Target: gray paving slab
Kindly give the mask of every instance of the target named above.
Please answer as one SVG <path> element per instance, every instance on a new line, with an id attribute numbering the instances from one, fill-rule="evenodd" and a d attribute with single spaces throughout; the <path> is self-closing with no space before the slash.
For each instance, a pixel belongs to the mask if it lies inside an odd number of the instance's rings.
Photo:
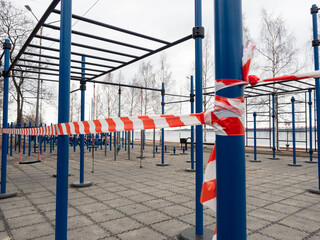
<path id="1" fill-rule="evenodd" d="M 177 156 L 173 159 L 168 156 L 166 160 L 171 165 L 165 168 L 157 167 L 155 163 L 160 162 L 160 154 L 153 160 L 150 147 L 146 147 L 146 158 L 142 160 L 143 168 L 139 168 L 139 162 L 135 157 L 139 155 L 139 146 L 132 151 L 132 160 L 126 160 L 128 154 L 121 149 L 117 161 L 113 161 L 113 153 L 105 157 L 104 152 L 99 150 L 95 152 L 95 172 L 91 174 L 91 153 L 85 153 L 85 179 L 94 182 L 91 187 L 79 189 L 69 187 L 68 232 L 68 239 L 129 239 L 142 240 L 177 239 L 177 235 L 184 229 L 195 225 L 195 213 L 194 190 L 195 174 L 183 171 L 191 164 L 184 162 L 189 156 Z M 247 232 L 249 240 L 282 240 L 291 239 L 316 240 L 320 239 L 320 196 L 308 193 L 306 189 L 317 185 L 317 165 L 304 165 L 300 168 L 290 168 L 287 164 L 293 159 L 289 156 L 281 156 L 281 160 L 277 161 L 269 160 L 267 155 L 258 154 L 262 162 L 258 164 L 247 161 L 246 166 L 247 192 Z M 54 239 L 56 179 L 51 176 L 56 170 L 56 154 L 43 153 L 42 163 L 26 166 L 17 165 L 16 156 L 8 158 L 8 180 L 7 189 L 19 192 L 17 198 L 0 200 L 0 239 L 12 240 L 29 239 Z M 69 178 L 69 183 L 79 180 L 79 152 L 70 151 L 69 169 L 72 174 Z M 216 214 L 205 207 L 204 212 L 204 226 L 213 229 L 216 222 Z M 204 151 L 204 166 L 210 153 L 210 151 Z M 303 158 L 298 157 L 298 162 L 303 162 Z"/>

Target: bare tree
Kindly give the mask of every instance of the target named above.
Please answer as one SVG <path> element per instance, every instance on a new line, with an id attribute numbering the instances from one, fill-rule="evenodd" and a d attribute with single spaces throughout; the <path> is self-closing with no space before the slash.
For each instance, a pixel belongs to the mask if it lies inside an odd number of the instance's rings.
<path id="1" fill-rule="evenodd" d="M 156 82 L 155 79 L 155 74 L 153 70 L 153 67 L 150 62 L 142 62 L 139 69 L 138 80 L 139 84 L 143 87 L 154 87 Z M 156 100 L 154 94 L 149 90 L 144 90 L 143 93 L 143 112 L 142 114 L 146 115 L 150 113 L 153 108 L 152 107 L 154 103 Z"/>
<path id="2" fill-rule="evenodd" d="M 124 103 L 126 104 L 127 108 L 127 114 L 130 116 L 137 114 L 139 114 L 138 108 L 139 106 L 139 102 L 140 90 L 135 88 L 128 88 L 130 89 L 126 89 L 124 96 Z M 134 85 L 139 85 L 138 83 L 137 76 L 134 76 L 134 77 L 131 84 Z"/>
<path id="3" fill-rule="evenodd" d="M 1 44 L 5 38 L 9 39 L 12 45 L 10 56 L 10 62 L 12 63 L 18 51 L 25 41 L 29 34 L 32 29 L 32 21 L 26 17 L 23 10 L 16 7 L 9 1 L 5 0 L 0 0 L 1 9 L 0 14 L 0 32 Z M 23 86 L 25 79 L 25 74 L 22 72 L 13 71 L 11 75 L 12 82 L 15 89 L 15 94 L 11 93 L 11 96 L 14 96 L 14 100 L 16 101 L 17 113 L 17 124 L 22 123 L 23 117 L 23 109 L 25 100 L 26 100 L 24 95 Z"/>

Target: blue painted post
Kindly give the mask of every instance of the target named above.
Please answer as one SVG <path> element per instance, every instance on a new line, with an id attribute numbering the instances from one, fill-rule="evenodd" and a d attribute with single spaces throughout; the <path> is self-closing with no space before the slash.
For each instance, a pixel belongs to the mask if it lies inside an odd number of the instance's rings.
<path id="1" fill-rule="evenodd" d="M 34 153 L 36 153 L 36 147 L 37 137 L 35 134 L 34 139 Z M 34 127 L 37 128 L 37 125 L 36 122 Z"/>
<path id="2" fill-rule="evenodd" d="M 317 163 L 317 161 L 313 161 L 313 153 L 312 136 L 312 129 L 313 131 L 312 124 L 312 89 L 310 89 L 308 90 L 309 94 L 309 103 L 308 101 L 309 109 L 309 140 L 310 138 L 309 144 L 309 148 L 310 160 L 305 162 L 308 163 Z"/>
<path id="3" fill-rule="evenodd" d="M 79 182 L 75 182 L 70 185 L 73 187 L 88 187 L 92 185 L 92 183 L 90 182 L 85 182 L 84 179 L 84 150 L 85 146 L 84 141 L 84 134 L 81 134 L 80 137 L 80 177 Z M 85 100 L 86 82 L 83 80 L 82 79 L 80 83 L 81 97 L 81 121 L 85 121 Z M 82 56 L 81 61 L 82 62 L 81 67 L 82 68 L 81 73 L 82 73 L 81 76 L 84 80 L 85 76 L 85 61 L 86 61 L 84 56 Z M 74 144 L 75 147 L 77 143 L 75 141 Z M 74 150 L 75 152 L 75 148 L 74 146 Z"/>
<path id="4" fill-rule="evenodd" d="M 177 148 L 173 147 L 173 154 L 176 154 L 176 149 Z"/>
<path id="5" fill-rule="evenodd" d="M 318 48 L 319 44 L 318 33 L 317 18 L 318 8 L 314 3 L 311 8 L 312 19 L 313 23 L 313 40 L 312 45 L 314 48 L 314 66 L 315 70 L 319 70 L 319 50 Z M 320 130 L 319 132 L 320 126 L 320 85 L 319 78 L 315 78 L 315 84 L 316 106 L 317 112 L 316 110 L 317 118 L 316 116 L 317 122 L 317 130 L 318 128 L 317 135 L 317 139 L 318 139 L 317 143 L 318 147 L 318 152 L 320 148 Z M 309 189 L 309 192 L 320 194 L 320 154 L 318 154 L 318 185 L 317 187 L 313 189 Z"/>
<path id="6" fill-rule="evenodd" d="M 191 162 L 191 171 L 194 171 L 194 126 L 191 126 L 191 156 L 190 154 Z M 191 75 L 190 79 L 191 95 L 191 114 L 195 113 L 194 112 L 194 86 L 193 75 Z"/>
<path id="7" fill-rule="evenodd" d="M 8 128 L 8 111 L 9 89 L 9 74 L 5 72 L 8 70 L 10 64 L 9 59 L 10 61 L 10 53 L 11 45 L 10 40 L 6 39 L 3 45 L 4 53 L 4 72 L 3 93 L 3 128 Z M 7 164 L 8 142 L 8 134 L 3 133 L 2 136 L 2 144 L 1 171 L 1 190 L 0 199 L 16 196 L 16 193 L 6 193 L 6 186 Z"/>
<path id="8" fill-rule="evenodd" d="M 287 164 L 290 166 L 301 166 L 301 165 L 296 163 L 296 144 L 295 127 L 295 111 L 294 113 L 295 108 L 294 105 L 295 99 L 292 95 L 291 101 L 292 105 L 292 136 L 293 152 L 293 163 L 291 164 Z"/>
<path id="9" fill-rule="evenodd" d="M 70 98 L 70 73 L 71 51 L 71 24 L 72 4 L 72 0 L 61 0 L 61 6 L 60 37 L 60 49 L 59 72 L 59 93 L 58 116 L 58 123 L 62 123 L 69 122 Z M 57 159 L 57 172 L 56 195 L 56 208 L 55 231 L 55 240 L 67 240 L 67 229 L 68 207 L 68 182 L 69 160 L 69 136 L 60 135 L 58 136 Z"/>
<path id="10" fill-rule="evenodd" d="M 100 135 L 100 150 L 102 150 L 103 143 L 103 139 L 104 133 L 103 133 L 101 134 Z"/>
<path id="11" fill-rule="evenodd" d="M 134 130 L 132 130 L 132 150 L 134 147 Z"/>
<path id="12" fill-rule="evenodd" d="M 44 148 L 44 152 L 46 152 L 47 136 L 46 134 L 43 138 Z M 46 123 L 45 126 L 46 128 Z"/>
<path id="13" fill-rule="evenodd" d="M 275 153 L 276 149 L 275 142 L 276 137 L 275 134 L 275 95 L 273 92 L 272 97 L 272 127 L 273 149 L 272 148 L 273 152 L 273 157 L 269 159 L 275 159 L 275 160 L 279 159 L 275 157 Z"/>
<path id="14" fill-rule="evenodd" d="M 142 131 L 143 133 L 142 137 L 143 135 L 143 142 L 142 140 L 143 146 L 143 151 L 145 148 L 145 130 Z"/>
<path id="15" fill-rule="evenodd" d="M 13 134 L 10 134 L 10 156 L 12 156 L 12 152 L 13 142 Z M 13 129 L 13 122 L 11 122 L 11 129 Z"/>
<path id="16" fill-rule="evenodd" d="M 40 150 L 40 154 L 42 154 L 42 144 L 43 140 L 42 136 L 39 136 L 39 144 Z M 40 123 L 39 127 L 42 127 L 42 123 Z"/>
<path id="17" fill-rule="evenodd" d="M 156 154 L 158 151 L 158 146 L 156 144 Z"/>
<path id="18" fill-rule="evenodd" d="M 161 132 L 161 137 L 162 135 L 161 140 L 161 163 L 155 164 L 158 166 L 166 166 L 170 165 L 168 163 L 164 163 L 164 155 L 165 151 L 164 153 L 165 148 L 164 143 L 164 130 L 162 127 Z M 165 98 L 164 99 L 165 95 L 165 89 L 163 81 L 162 84 L 162 88 L 161 93 L 162 99 L 161 103 L 162 109 L 162 114 L 164 114 Z"/>
<path id="19" fill-rule="evenodd" d="M 110 141 L 110 151 L 112 151 L 112 133 L 109 133 L 110 139 L 109 143 Z"/>
<path id="20" fill-rule="evenodd" d="M 256 116 L 257 116 L 256 112 L 253 113 L 254 127 L 254 160 L 249 161 L 252 162 L 262 162 L 259 160 L 257 160 L 257 136 L 256 121 Z"/>
<path id="21" fill-rule="evenodd" d="M 245 167 L 245 142 L 244 133 L 240 136 L 224 136 L 216 135 L 217 193 L 217 240 L 223 240 L 232 239 L 243 240 L 247 239 L 246 232 L 246 208 Z M 243 44 L 242 41 L 242 11 L 241 0 L 215 0 L 215 8 L 214 12 L 215 20 L 215 61 L 216 65 L 215 72 L 216 79 L 232 79 L 243 80 L 242 69 Z M 241 85 L 225 88 L 217 91 L 215 95 L 230 98 L 239 97 L 243 97 L 245 88 Z M 197 162 L 196 171 L 203 169 L 202 160 Z M 200 139 L 196 139 L 197 145 Z M 195 96 L 198 97 L 198 91 Z M 201 162 L 201 166 L 197 165 Z M 229 150 L 232 146 L 232 151 Z"/>
<path id="22" fill-rule="evenodd" d="M 29 139 L 28 152 L 28 156 L 32 155 L 31 154 L 31 148 L 32 138 L 30 134 L 28 138 Z M 32 126 L 31 122 L 29 122 L 29 128 L 33 127 Z"/>
<path id="23" fill-rule="evenodd" d="M 124 148 L 124 131 L 122 131 L 122 148 Z"/>
<path id="24" fill-rule="evenodd" d="M 53 135 L 51 135 L 50 138 L 50 153 L 52 153 L 53 147 Z M 52 127 L 52 122 L 51 125 Z"/>
<path id="25" fill-rule="evenodd" d="M 164 151 L 166 154 L 167 150 L 167 145 L 165 145 L 165 151 Z"/>
<path id="26" fill-rule="evenodd" d="M 23 154 L 25 154 L 25 150 L 26 140 L 26 135 L 24 135 L 23 138 Z M 26 123 L 24 123 L 24 128 L 26 128 Z"/>
<path id="27" fill-rule="evenodd" d="M 15 139 L 14 143 L 15 141 L 14 147 L 14 151 L 16 151 L 17 143 L 17 134 L 15 134 Z M 19 126 L 16 124 L 15 127 L 16 128 Z"/>
<path id="28" fill-rule="evenodd" d="M 18 150 L 19 154 L 21 150 L 21 135 L 18 135 L 18 142 L 19 140 L 18 146 L 19 146 Z M 22 125 L 21 122 L 19 127 L 21 130 L 22 126 Z"/>
<path id="29" fill-rule="evenodd" d="M 125 140 L 125 151 L 127 151 L 127 131 L 124 132 Z"/>
<path id="30" fill-rule="evenodd" d="M 56 138 L 53 134 L 53 143 L 52 148 L 54 151 L 55 144 L 55 140 Z"/>
<path id="31" fill-rule="evenodd" d="M 203 179 L 203 126 L 199 124 L 196 128 L 196 177 L 195 189 L 196 191 L 195 195 L 196 204 L 196 227 L 195 231 L 196 235 L 203 235 L 203 206 L 200 202 L 201 191 L 202 187 Z M 196 113 L 201 113 L 203 110 L 203 104 L 202 73 L 202 38 L 201 34 L 199 35 L 194 35 L 195 41 L 195 70 L 196 104 Z M 195 0 L 195 26 L 194 30 L 202 29 L 202 0 Z"/>

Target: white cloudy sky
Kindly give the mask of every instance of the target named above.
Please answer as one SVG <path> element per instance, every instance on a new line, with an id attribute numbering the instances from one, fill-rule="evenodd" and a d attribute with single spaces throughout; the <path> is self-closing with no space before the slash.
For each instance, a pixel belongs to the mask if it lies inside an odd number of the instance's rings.
<path id="1" fill-rule="evenodd" d="M 106 23 L 170 41 L 176 40 L 190 34 L 194 25 L 194 0 L 119 0 L 115 1 L 101 0 L 86 14 L 86 17 L 101 21 Z M 243 11 L 246 17 L 246 23 L 250 30 L 252 37 L 256 39 L 259 37 L 259 27 L 261 11 L 262 7 L 276 15 L 281 15 L 285 22 L 288 29 L 294 33 L 296 37 L 296 42 L 298 47 L 305 46 L 310 39 L 311 33 L 311 22 L 310 7 L 316 1 L 310 0 L 243 0 Z M 194 40 L 189 41 L 171 49 L 166 51 L 167 56 L 173 73 L 173 77 L 177 82 L 175 91 L 179 93 L 187 81 L 186 76 L 192 74 L 194 58 Z M 203 25 L 213 40 L 213 28 L 214 24 L 213 15 L 213 0 L 203 0 Z M 23 8 L 25 4 L 29 4 L 36 16 L 40 17 L 49 5 L 52 0 L 11 0 L 17 5 Z M 73 14 L 83 15 L 97 0 L 73 0 Z M 75 30 L 88 32 L 98 34 L 104 36 L 112 32 L 107 32 L 78 22 L 74 27 Z M 130 82 L 133 76 L 138 70 L 139 62 L 122 70 L 124 77 L 124 81 Z M 136 39 L 124 38 L 120 35 L 111 35 L 119 39 L 133 43 L 137 43 Z M 49 121 L 56 122 L 55 115 L 47 112 L 45 117 Z M 57 37 L 56 32 L 46 29 L 43 34 Z M 150 58 L 155 68 L 158 60 L 159 55 Z M 53 21 L 58 19 L 58 15 L 53 14 L 47 22 Z M 88 41 L 86 44 L 94 44 L 98 46 L 101 43 Z M 92 91 L 89 86 L 88 95 Z M 56 44 L 51 47 L 59 47 Z M 73 40 L 82 40 L 73 38 Z M 26 14 L 29 14 L 26 9 Z"/>

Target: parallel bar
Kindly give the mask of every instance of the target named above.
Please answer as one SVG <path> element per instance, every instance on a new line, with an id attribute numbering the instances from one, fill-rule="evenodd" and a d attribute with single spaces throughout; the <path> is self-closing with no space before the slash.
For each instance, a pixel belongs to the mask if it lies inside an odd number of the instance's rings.
<path id="1" fill-rule="evenodd" d="M 132 35 L 142 38 L 157 42 L 164 44 L 168 44 L 168 42 L 163 40 L 152 37 L 138 33 L 124 29 L 107 24 L 90 19 L 79 16 L 74 14 L 73 13 L 72 18 L 89 23 L 103 27 L 111 29 L 117 31 Z M 60 12 L 61 11 L 57 10 L 52 11 L 55 13 L 60 14 Z"/>
<path id="2" fill-rule="evenodd" d="M 123 46 L 140 50 L 150 52 L 153 50 L 145 48 L 134 45 L 121 42 L 105 38 L 94 35 L 89 34 L 73 30 L 72 29 L 72 34 L 73 34 L 85 37 L 94 39 L 99 40 L 106 42 Z M 50 28 L 56 30 L 60 30 L 60 28 L 59 27 L 47 24 L 43 24 L 44 27 Z"/>
<path id="3" fill-rule="evenodd" d="M 10 66 L 8 70 L 8 72 L 12 70 L 15 65 L 25 51 L 29 44 L 30 44 L 34 37 L 43 25 L 49 16 L 58 4 L 61 1 L 59 0 L 53 0 L 46 11 L 38 22 L 37 24 L 29 36 L 25 43 L 22 47 L 17 55 Z"/>
<path id="4" fill-rule="evenodd" d="M 114 68 L 101 74 L 96 77 L 90 79 L 90 81 L 91 81 L 96 78 L 100 77 L 114 71 L 122 68 L 133 63 L 141 60 L 155 54 L 160 52 L 164 50 L 174 46 L 191 39 L 192 37 L 192 35 L 190 35 L 183 38 L 169 44 L 165 46 L 159 48 L 146 54 L 141 56 L 141 57 L 134 59 L 124 64 Z"/>
<path id="5" fill-rule="evenodd" d="M 97 51 L 104 52 L 108 53 L 122 56 L 127 57 L 134 58 L 139 57 L 134 55 L 122 53 L 121 52 L 113 51 L 102 48 L 95 47 L 88 45 L 72 42 L 71 45 L 74 46 L 88 49 Z M 34 36 L 37 38 L 38 38 L 55 42 L 60 42 L 60 40 L 56 38 L 53 38 L 45 36 L 39 35 Z"/>

